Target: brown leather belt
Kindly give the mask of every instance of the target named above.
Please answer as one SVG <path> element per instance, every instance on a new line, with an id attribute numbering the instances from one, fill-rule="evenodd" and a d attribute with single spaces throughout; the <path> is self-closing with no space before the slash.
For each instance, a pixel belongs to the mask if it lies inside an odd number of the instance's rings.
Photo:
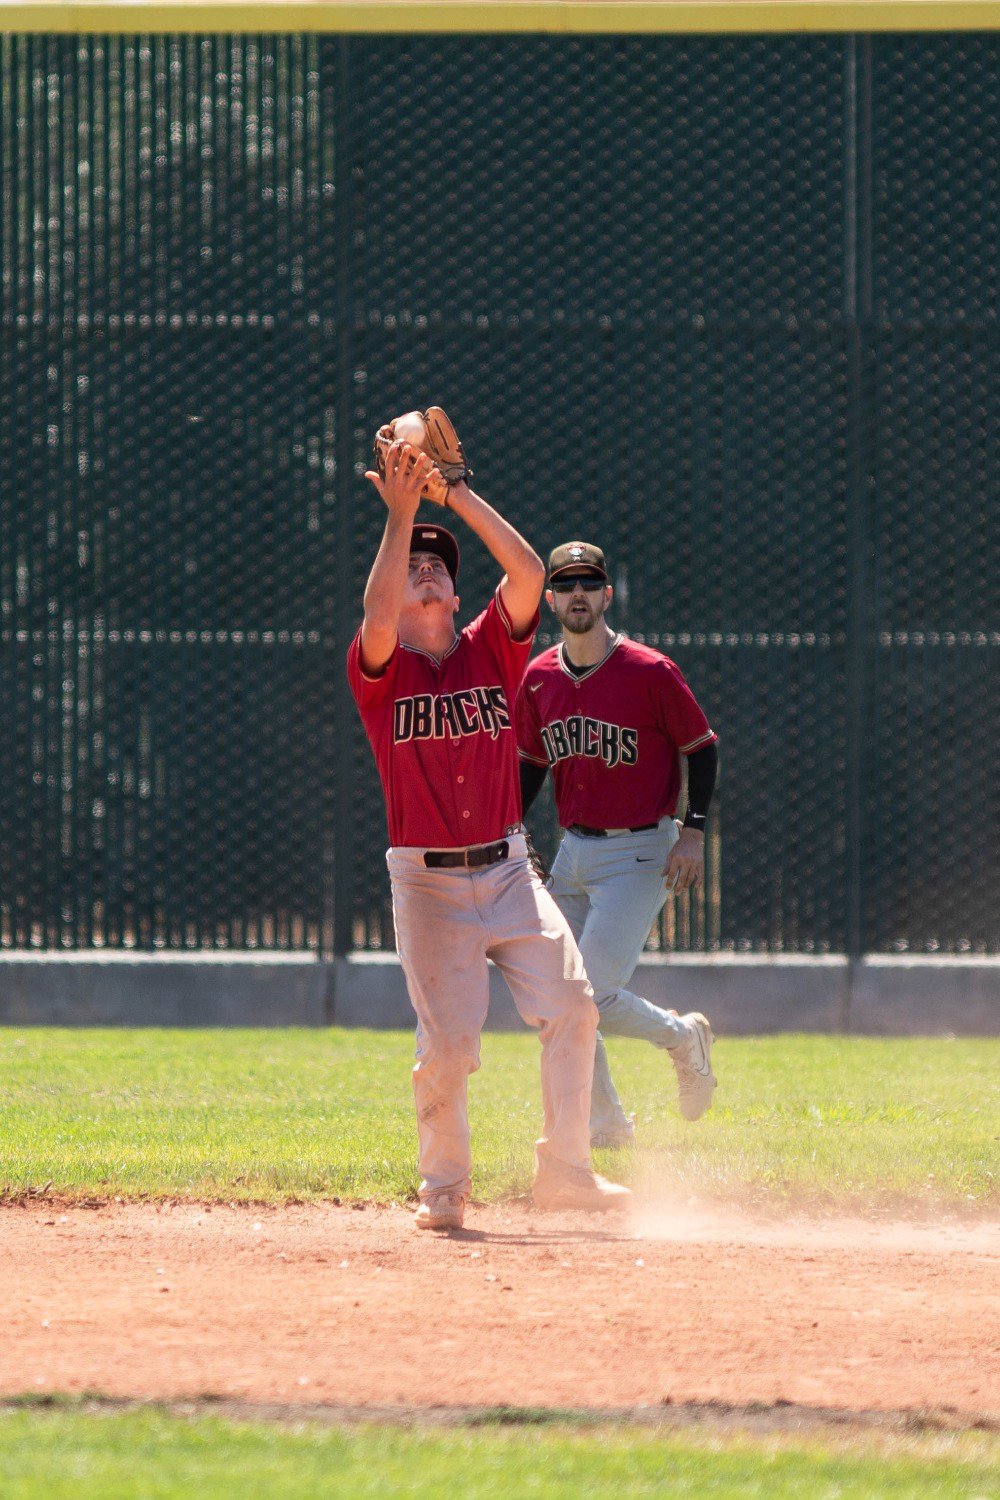
<path id="1" fill-rule="evenodd" d="M 454 868 L 458 867 L 475 868 L 494 864 L 508 859 L 510 846 L 506 839 L 494 843 L 447 851 L 426 851 L 423 857 L 426 868 Z"/>
<path id="2" fill-rule="evenodd" d="M 613 828 L 609 829 L 589 827 L 585 825 L 575 824 L 568 826 L 568 831 L 582 837 L 589 838 L 604 838 L 604 837 L 651 830 L 659 827 L 658 822 L 627 828 Z"/>

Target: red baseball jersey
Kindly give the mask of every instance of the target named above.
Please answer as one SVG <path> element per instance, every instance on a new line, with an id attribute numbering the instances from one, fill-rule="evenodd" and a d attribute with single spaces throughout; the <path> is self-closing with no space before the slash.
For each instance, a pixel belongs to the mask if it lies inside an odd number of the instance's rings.
<path id="1" fill-rule="evenodd" d="M 369 678 L 361 668 L 360 628 L 348 651 L 348 679 L 377 762 L 385 797 L 390 843 L 395 846 L 450 848 L 495 841 L 520 823 L 521 807 L 513 705 L 538 623 L 537 614 L 525 639 L 515 640 L 499 589 L 485 610 L 464 629 L 440 662 L 423 650 L 399 642 L 381 676 Z"/>
<path id="2" fill-rule="evenodd" d="M 632 827 L 653 823 L 676 811 L 681 782 L 679 754 L 688 754 L 718 739 L 677 666 L 661 652 L 618 635 L 605 659 L 578 678 L 566 667 L 561 644 L 541 654 L 528 665 L 516 702 L 516 726 L 521 757 L 552 768 L 559 822 L 564 828 L 576 823 L 597 827 Z"/>

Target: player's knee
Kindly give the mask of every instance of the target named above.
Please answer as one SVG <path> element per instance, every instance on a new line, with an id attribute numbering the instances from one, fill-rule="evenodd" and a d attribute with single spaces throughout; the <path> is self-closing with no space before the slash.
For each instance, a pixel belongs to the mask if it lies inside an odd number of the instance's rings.
<path id="1" fill-rule="evenodd" d="M 479 1037 L 474 1034 L 452 1033 L 439 1033 L 421 1036 L 414 1073 L 426 1074 L 433 1072 L 446 1075 L 467 1075 L 477 1071 L 480 1065 Z"/>
<path id="2" fill-rule="evenodd" d="M 589 986 L 585 987 L 581 986 L 577 993 L 573 1004 L 569 1005 L 563 1013 L 549 1024 L 559 1035 L 571 1041 L 578 1041 L 589 1044 L 597 1031 L 599 1020 L 598 1011 L 590 995 Z"/>

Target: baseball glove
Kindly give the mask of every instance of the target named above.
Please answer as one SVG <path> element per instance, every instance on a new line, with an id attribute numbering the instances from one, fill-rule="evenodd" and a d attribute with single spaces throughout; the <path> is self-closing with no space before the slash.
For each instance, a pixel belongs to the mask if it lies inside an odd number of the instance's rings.
<path id="1" fill-rule="evenodd" d="M 543 858 L 535 845 L 531 835 L 525 826 L 524 833 L 526 844 L 528 865 L 538 877 L 542 884 L 546 883 L 549 877 L 549 873 Z"/>
<path id="2" fill-rule="evenodd" d="M 448 489 L 461 481 L 471 479 L 473 474 L 454 426 L 442 408 L 431 405 L 426 412 L 413 411 L 379 427 L 374 444 L 375 461 L 380 478 L 385 479 L 386 454 L 393 441 L 404 440 L 425 452 L 435 465 L 435 470 L 428 478 L 421 491 L 422 497 L 441 505 L 448 505 Z"/>

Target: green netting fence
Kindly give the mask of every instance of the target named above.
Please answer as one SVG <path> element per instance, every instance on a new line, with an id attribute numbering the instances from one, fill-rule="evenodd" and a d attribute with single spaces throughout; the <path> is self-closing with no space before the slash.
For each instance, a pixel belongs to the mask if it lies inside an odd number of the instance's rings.
<path id="1" fill-rule="evenodd" d="M 703 897 L 671 906 L 651 942 L 696 951 L 996 952 L 1000 946 L 999 433 L 1000 38 L 994 35 L 793 37 L 5 37 L 0 40 L 0 947 L 311 950 L 392 947 L 381 795 L 341 669 L 382 520 L 362 478 L 373 428 L 393 413 L 436 399 L 458 420 L 482 488 L 543 552 L 574 534 L 604 545 L 617 587 L 616 624 L 678 660 L 722 736 L 722 764 Z M 469 537 L 463 567 L 464 619 L 485 601 L 495 570 Z"/>

